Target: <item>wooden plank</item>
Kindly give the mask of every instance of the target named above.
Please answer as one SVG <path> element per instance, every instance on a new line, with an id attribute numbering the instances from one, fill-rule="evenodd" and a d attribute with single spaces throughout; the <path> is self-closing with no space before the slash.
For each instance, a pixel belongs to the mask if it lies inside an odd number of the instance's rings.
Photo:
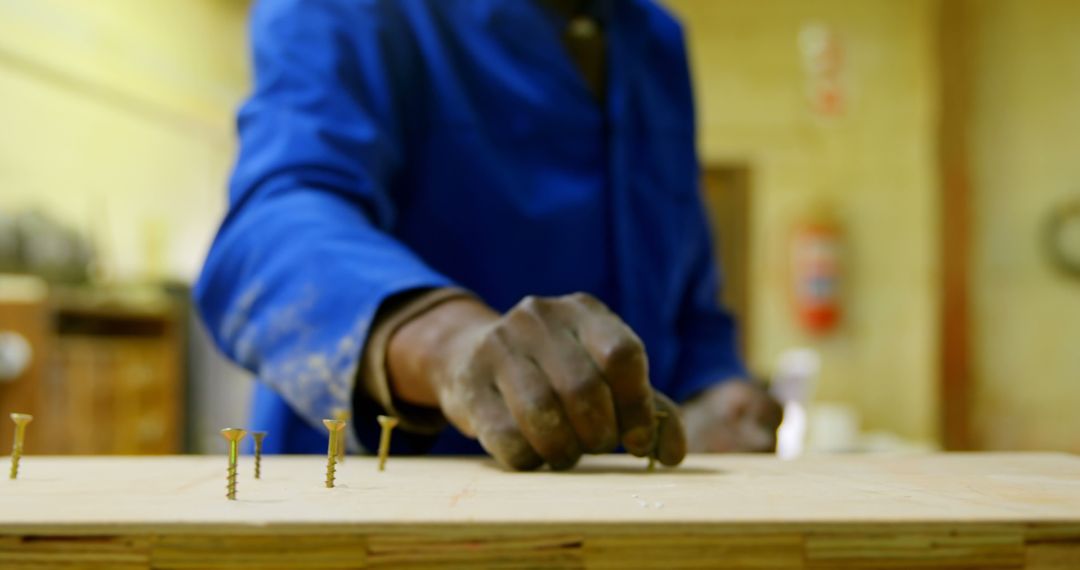
<path id="1" fill-rule="evenodd" d="M 6 536 L 0 539 L 0 568 L 41 568 L 56 567 L 93 569 L 100 568 L 136 569 L 149 567 L 150 537 L 98 536 L 62 536 Z"/>
<path id="2" fill-rule="evenodd" d="M 580 552 L 583 541 L 582 536 L 566 533 L 502 533 L 486 529 L 465 534 L 436 531 L 427 533 L 399 533 L 370 536 L 367 557 L 371 568 L 401 568 L 441 566 L 451 567 L 480 566 L 486 568 L 512 568 L 533 567 L 556 568 L 582 568 Z"/>
<path id="3" fill-rule="evenodd" d="M 253 570 L 276 568 L 304 568 L 337 569 L 367 567 L 367 542 L 361 534 L 306 534 L 302 540 L 283 540 L 281 536 L 220 535 L 165 535 L 155 537 L 150 559 L 152 567 L 158 569 L 203 569 L 212 566 L 223 568 L 249 568 Z"/>
<path id="4" fill-rule="evenodd" d="M 386 473 L 377 472 L 373 458 L 355 457 L 338 473 L 338 489 L 323 488 L 324 458 L 309 456 L 272 456 L 264 459 L 264 480 L 251 480 L 251 457 L 242 458 L 239 502 L 224 501 L 224 457 L 25 457 L 19 480 L 0 485 L 0 532 L 19 531 L 41 525 L 96 533 L 100 524 L 137 531 L 170 532 L 183 525 L 230 527 L 317 524 L 349 529 L 353 525 L 492 523 L 526 525 L 577 522 L 641 525 L 668 523 L 732 524 L 739 523 L 926 523 L 964 521 L 1067 522 L 1080 520 L 1080 458 L 1064 454 L 1007 454 L 812 457 L 786 463 L 767 456 L 691 456 L 681 468 L 647 473 L 641 460 L 625 456 L 590 457 L 574 472 L 506 473 L 488 459 L 392 458 Z"/>
<path id="5" fill-rule="evenodd" d="M 994 568 L 1020 570 L 1024 563 L 1024 529 L 1022 525 L 996 525 L 989 524 L 976 527 L 943 525 L 926 528 L 908 527 L 901 533 L 885 525 L 857 530 L 810 533 L 806 539 L 807 568 L 814 569 L 885 568 L 893 569 L 926 568 L 985 569 Z"/>
<path id="6" fill-rule="evenodd" d="M 649 539 L 638 535 L 625 533 L 609 534 L 586 539 L 584 553 L 588 568 L 619 568 L 631 559 L 635 568 L 643 569 L 704 568 L 719 570 L 742 569 L 803 568 L 804 549 L 803 538 L 799 533 L 755 532 L 751 528 L 739 533 L 709 532 L 698 529 L 685 529 L 656 534 Z"/>
<path id="7" fill-rule="evenodd" d="M 1037 544 L 1029 545 L 1026 550 L 1026 568 L 1044 570 L 1075 570 L 1080 567 L 1080 542 L 1071 544 Z"/>
<path id="8" fill-rule="evenodd" d="M 1080 567 L 1080 523 L 1072 525 L 1053 525 L 1033 524 L 1028 526 L 1026 536 L 1026 568 L 1044 570 L 1074 570 Z"/>
<path id="9" fill-rule="evenodd" d="M 324 459 L 306 456 L 264 457 L 264 480 L 251 479 L 251 457 L 243 457 L 238 502 L 224 500 L 224 457 L 26 457 L 20 479 L 0 484 L 0 567 L 59 564 L 169 568 L 358 568 L 517 567 L 564 568 L 1065 568 L 1076 559 L 1080 540 L 1080 458 L 1063 454 L 941 454 L 912 456 L 811 457 L 789 462 L 758 456 L 691 456 L 682 468 L 648 473 L 640 460 L 624 456 L 589 457 L 575 472 L 507 473 L 485 458 L 392 458 L 387 471 L 379 474 L 371 457 L 352 458 L 339 472 L 339 488 L 322 487 Z"/>

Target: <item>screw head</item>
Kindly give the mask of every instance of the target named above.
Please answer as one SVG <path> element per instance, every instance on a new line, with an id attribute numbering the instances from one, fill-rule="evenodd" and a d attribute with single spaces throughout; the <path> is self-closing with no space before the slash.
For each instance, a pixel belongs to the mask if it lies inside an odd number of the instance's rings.
<path id="1" fill-rule="evenodd" d="M 246 435 L 246 431 L 240 428 L 227 428 L 220 431 L 223 437 L 223 438 L 230 442 L 238 442 Z"/>
<path id="2" fill-rule="evenodd" d="M 396 427 L 399 423 L 399 419 L 396 417 L 382 415 L 377 416 L 377 420 L 382 428 L 391 428 Z"/>
<path id="3" fill-rule="evenodd" d="M 330 432 L 336 432 L 340 431 L 346 426 L 346 422 L 341 420 L 323 419 L 323 423 Z"/>
<path id="4" fill-rule="evenodd" d="M 16 425 L 25 425 L 29 423 L 33 420 L 33 416 L 29 414 L 17 413 L 11 413 L 10 417 Z"/>
<path id="5" fill-rule="evenodd" d="M 260 442 L 266 437 L 268 432 L 262 431 L 254 431 L 250 434 L 256 442 Z"/>

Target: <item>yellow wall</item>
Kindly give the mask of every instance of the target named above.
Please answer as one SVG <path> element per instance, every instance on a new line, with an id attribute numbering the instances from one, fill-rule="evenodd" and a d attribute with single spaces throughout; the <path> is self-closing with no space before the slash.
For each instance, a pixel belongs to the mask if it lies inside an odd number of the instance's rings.
<path id="1" fill-rule="evenodd" d="M 224 182 L 233 156 L 232 113 L 247 87 L 245 36 L 246 2 L 214 0 L 111 0 L 102 3 L 71 0 L 10 0 L 0 3 L 0 209 L 36 207 L 94 234 L 117 278 L 160 272 L 189 279 L 195 275 L 224 207 Z M 147 236 L 161 244 L 159 253 L 148 251 Z"/>
<path id="2" fill-rule="evenodd" d="M 974 212 L 973 306 L 976 433 L 984 445 L 997 449 L 1026 448 L 1080 450 L 1080 281 L 1063 278 L 1048 264 L 1038 243 L 1042 220 L 1053 204 L 1067 197 L 1080 198 L 1080 3 L 1070 0 L 999 0 L 973 3 L 978 8 L 974 22 L 971 130 Z"/>
<path id="3" fill-rule="evenodd" d="M 771 370 L 777 354 L 794 345 L 812 345 L 824 354 L 820 399 L 851 403 L 862 413 L 864 428 L 889 430 L 914 439 L 935 440 L 937 417 L 937 198 L 935 144 L 937 90 L 935 48 L 936 3 L 930 0 L 772 0 L 765 2 L 734 0 L 665 0 L 687 27 L 698 103 L 701 152 L 706 163 L 745 162 L 752 167 L 753 236 L 751 290 L 751 360 L 757 370 Z M 793 320 L 787 289 L 787 240 L 791 223 L 824 201 L 832 204 L 847 233 L 846 321 L 832 338 L 816 341 L 802 334 Z M 835 120 L 820 120 L 808 111 L 797 36 L 802 25 L 813 20 L 827 24 L 839 33 L 846 49 L 846 82 L 851 99 L 847 115 Z"/>

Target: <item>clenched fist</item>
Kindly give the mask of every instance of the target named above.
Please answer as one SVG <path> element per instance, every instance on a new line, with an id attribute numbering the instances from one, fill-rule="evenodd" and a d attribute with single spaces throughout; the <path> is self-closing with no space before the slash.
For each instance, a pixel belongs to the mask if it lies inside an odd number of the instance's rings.
<path id="1" fill-rule="evenodd" d="M 387 357 L 392 385 L 399 399 L 412 404 L 437 407 L 460 432 L 478 439 L 484 448 L 501 463 L 513 469 L 534 469 L 546 463 L 556 470 L 574 467 L 582 454 L 612 452 L 620 443 L 635 456 L 655 455 L 663 465 L 678 465 L 686 454 L 686 437 L 677 406 L 649 385 L 647 359 L 642 343 L 632 330 L 600 302 L 584 293 L 555 298 L 528 297 L 502 316 L 477 301 L 461 299 L 445 302 L 407 323 L 392 336 Z"/>

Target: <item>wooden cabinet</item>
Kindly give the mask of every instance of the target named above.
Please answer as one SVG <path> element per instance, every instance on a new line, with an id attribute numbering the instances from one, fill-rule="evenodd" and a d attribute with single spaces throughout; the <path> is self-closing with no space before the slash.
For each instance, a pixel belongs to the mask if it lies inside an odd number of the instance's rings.
<path id="1" fill-rule="evenodd" d="M 39 283 L 21 278 L 14 281 L 8 281 L 0 287 L 0 333 L 8 337 L 17 337 L 29 345 L 30 351 L 26 367 L 20 373 L 4 374 L 0 378 L 0 454 L 9 454 L 15 425 L 7 416 L 13 412 L 33 413 L 38 407 L 38 389 L 46 372 L 45 357 L 49 352 L 51 339 L 45 288 Z M 32 424 L 32 429 L 39 427 Z"/>
<path id="2" fill-rule="evenodd" d="M 6 414 L 17 410 L 35 415 L 27 436 L 27 452 L 39 454 L 165 454 L 182 452 L 183 370 L 183 323 L 181 307 L 163 294 L 148 301 L 144 295 L 138 303 L 121 301 L 122 296 L 86 290 L 50 291 L 44 300 L 33 305 L 8 303 L 0 298 L 0 329 L 25 330 L 33 340 L 34 363 L 26 375 L 0 385 L 0 410 Z M 0 421 L 0 443 L 10 436 L 10 422 Z"/>

